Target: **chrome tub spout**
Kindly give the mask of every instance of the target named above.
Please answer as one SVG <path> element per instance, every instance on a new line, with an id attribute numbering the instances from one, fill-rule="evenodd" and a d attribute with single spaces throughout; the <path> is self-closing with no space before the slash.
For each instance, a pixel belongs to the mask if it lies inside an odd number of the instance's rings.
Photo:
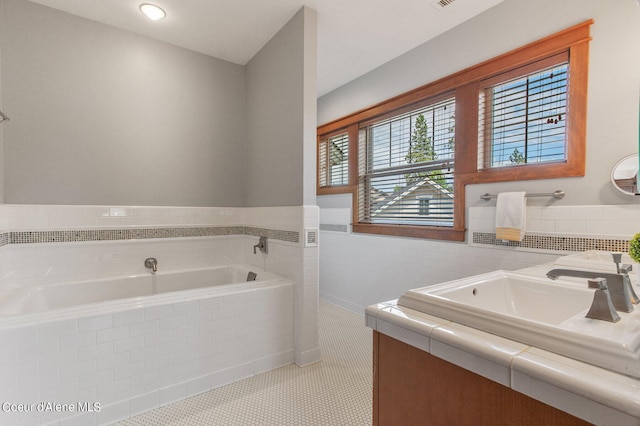
<path id="1" fill-rule="evenodd" d="M 153 273 L 157 272 L 157 263 L 158 265 L 157 259 L 153 258 L 147 258 L 144 263 L 144 266 L 149 269 L 153 269 L 152 270 Z"/>

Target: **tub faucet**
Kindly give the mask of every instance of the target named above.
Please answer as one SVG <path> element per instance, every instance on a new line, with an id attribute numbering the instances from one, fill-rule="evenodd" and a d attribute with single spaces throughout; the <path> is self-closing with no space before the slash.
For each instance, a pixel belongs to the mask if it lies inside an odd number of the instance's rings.
<path id="1" fill-rule="evenodd" d="M 253 253 L 256 254 L 256 249 L 258 249 L 263 253 L 268 254 L 268 238 L 264 236 L 260 236 L 262 237 L 259 237 L 259 241 L 258 244 L 254 245 L 253 248 Z"/>
<path id="2" fill-rule="evenodd" d="M 602 278 L 606 279 L 606 281 L 613 305 L 617 311 L 630 312 L 634 310 L 629 289 L 624 280 L 623 274 L 618 274 L 601 272 L 566 269 L 553 269 L 546 273 L 547 277 L 554 280 L 562 276 L 585 278 L 589 279 Z"/>
<path id="3" fill-rule="evenodd" d="M 144 266 L 149 269 L 153 269 L 152 270 L 153 273 L 157 272 L 157 259 L 153 258 L 147 258 L 144 263 Z"/>

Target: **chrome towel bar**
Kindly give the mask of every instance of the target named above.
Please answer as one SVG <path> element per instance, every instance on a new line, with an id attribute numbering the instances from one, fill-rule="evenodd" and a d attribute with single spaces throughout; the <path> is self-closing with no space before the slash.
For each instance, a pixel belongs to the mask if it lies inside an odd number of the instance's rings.
<path id="1" fill-rule="evenodd" d="M 551 193 L 528 193 L 524 196 L 529 197 L 553 197 L 556 199 L 560 199 L 564 198 L 565 194 L 565 192 L 561 190 L 556 190 L 555 192 Z M 497 195 L 489 194 L 490 193 L 486 193 L 482 195 L 481 194 L 480 198 L 486 201 L 489 200 L 493 198 L 497 198 Z"/>

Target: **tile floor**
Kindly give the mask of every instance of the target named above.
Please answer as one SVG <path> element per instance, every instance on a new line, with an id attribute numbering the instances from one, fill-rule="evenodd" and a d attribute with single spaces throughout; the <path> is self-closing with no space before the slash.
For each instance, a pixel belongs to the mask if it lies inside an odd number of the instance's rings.
<path id="1" fill-rule="evenodd" d="M 118 424 L 118 426 L 184 425 L 189 426 L 212 425 L 294 425 L 325 426 L 370 425 L 372 409 L 372 355 L 371 330 L 365 327 L 364 318 L 327 303 L 321 301 L 319 321 L 323 361 L 303 368 L 290 365 L 237 382 L 157 409 L 131 418 Z"/>

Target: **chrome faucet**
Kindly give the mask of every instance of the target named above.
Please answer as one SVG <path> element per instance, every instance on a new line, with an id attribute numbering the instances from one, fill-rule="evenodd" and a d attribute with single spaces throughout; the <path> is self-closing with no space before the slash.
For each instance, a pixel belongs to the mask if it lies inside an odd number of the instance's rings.
<path id="1" fill-rule="evenodd" d="M 153 273 L 157 272 L 157 259 L 153 258 L 147 258 L 144 263 L 144 266 L 149 269 L 153 269 L 152 270 Z"/>
<path id="2" fill-rule="evenodd" d="M 618 274 L 601 272 L 566 269 L 553 269 L 546 273 L 547 277 L 554 280 L 562 276 L 574 277 L 591 279 L 602 278 L 606 279 L 606 281 L 613 305 L 617 311 L 626 312 L 631 312 L 634 310 L 629 289 L 625 282 L 623 274 Z"/>
<path id="3" fill-rule="evenodd" d="M 256 254 L 256 249 L 258 249 L 263 253 L 268 254 L 268 238 L 264 236 L 260 236 L 262 237 L 259 237 L 259 241 L 258 244 L 254 245 L 253 248 L 253 253 Z"/>
<path id="4" fill-rule="evenodd" d="M 594 298 L 591 307 L 584 317 L 612 322 L 616 322 L 620 320 L 620 317 L 614 308 L 610 294 L 607 286 L 606 279 L 602 278 L 597 278 L 588 280 L 588 284 L 589 288 L 595 288 Z"/>
<path id="5" fill-rule="evenodd" d="M 640 303 L 640 299 L 636 293 L 634 289 L 629 276 L 629 272 L 633 269 L 632 265 L 628 264 L 621 264 L 622 258 L 622 253 L 612 253 L 613 260 L 616 265 L 617 273 L 622 275 L 626 286 L 628 287 L 631 301 L 634 305 Z"/>

